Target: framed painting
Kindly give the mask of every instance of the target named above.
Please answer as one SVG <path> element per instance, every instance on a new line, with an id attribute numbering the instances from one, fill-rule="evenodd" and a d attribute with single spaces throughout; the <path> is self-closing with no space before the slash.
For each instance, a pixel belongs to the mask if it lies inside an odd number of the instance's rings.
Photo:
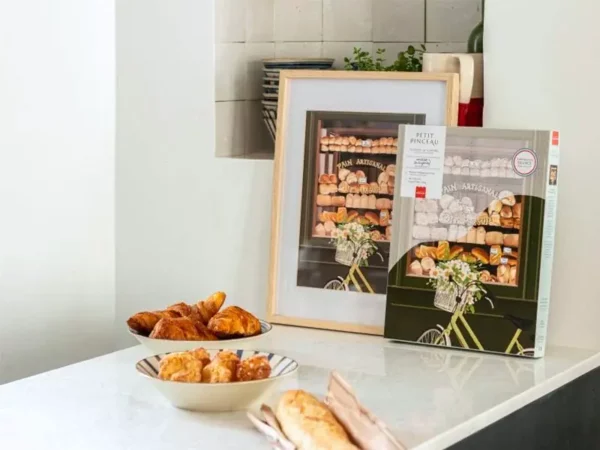
<path id="1" fill-rule="evenodd" d="M 458 108 L 458 80 L 456 74 L 313 71 L 282 71 L 280 75 L 273 199 L 268 309 L 268 319 L 275 323 L 379 335 L 383 335 L 393 209 L 398 130 L 400 124 L 456 125 Z"/>

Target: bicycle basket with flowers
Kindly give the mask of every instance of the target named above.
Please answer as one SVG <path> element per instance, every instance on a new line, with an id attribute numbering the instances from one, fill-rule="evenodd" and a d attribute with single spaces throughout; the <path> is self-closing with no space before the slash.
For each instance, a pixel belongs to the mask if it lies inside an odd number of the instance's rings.
<path id="1" fill-rule="evenodd" d="M 374 254 L 377 248 L 371 236 L 369 227 L 355 222 L 341 224 L 331 232 L 332 242 L 336 248 L 336 254 L 335 258 L 336 262 L 344 265 L 351 266 L 355 263 L 361 266 L 368 266 L 368 258 Z"/>
<path id="2" fill-rule="evenodd" d="M 434 306 L 445 311 L 453 313 L 460 304 L 463 304 L 466 312 L 475 313 L 475 303 L 484 297 L 486 291 L 482 282 L 478 263 L 469 263 L 458 260 L 443 261 L 431 270 L 429 283 L 436 291 L 434 302 Z"/>

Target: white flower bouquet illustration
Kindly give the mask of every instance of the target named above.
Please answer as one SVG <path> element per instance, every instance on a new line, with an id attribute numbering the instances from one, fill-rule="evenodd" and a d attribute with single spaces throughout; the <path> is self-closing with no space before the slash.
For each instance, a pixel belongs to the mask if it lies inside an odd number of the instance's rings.
<path id="1" fill-rule="evenodd" d="M 331 232 L 332 241 L 336 248 L 336 261 L 342 264 L 349 266 L 355 263 L 359 266 L 367 266 L 369 257 L 377 251 L 377 247 L 372 238 L 369 227 L 355 222 L 341 224 Z"/>
<path id="2" fill-rule="evenodd" d="M 431 278 L 428 283 L 436 290 L 436 294 L 434 304 L 437 308 L 450 312 L 454 312 L 459 305 L 463 306 L 466 312 L 475 313 L 475 305 L 478 300 L 482 299 L 487 292 L 481 280 L 481 273 L 479 270 L 479 265 L 458 260 L 442 261 L 436 267 L 431 270 L 430 274 Z"/>

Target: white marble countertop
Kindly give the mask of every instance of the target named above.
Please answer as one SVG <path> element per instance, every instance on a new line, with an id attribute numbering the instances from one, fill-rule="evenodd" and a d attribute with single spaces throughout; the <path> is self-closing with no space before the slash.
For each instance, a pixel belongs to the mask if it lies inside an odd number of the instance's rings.
<path id="1" fill-rule="evenodd" d="M 444 449 L 600 365 L 600 352 L 563 348 L 549 348 L 545 359 L 537 361 L 443 349 L 436 349 L 394 343 L 382 338 L 279 326 L 256 345 L 260 349 L 266 349 L 295 358 L 301 365 L 297 377 L 287 380 L 282 388 L 302 388 L 321 396 L 325 394 L 330 369 L 337 369 L 351 383 L 362 402 L 389 425 L 394 434 L 410 449 L 426 450 Z M 175 409 L 135 372 L 134 363 L 149 354 L 143 347 L 138 346 L 101 357 L 0 386 L 0 448 L 73 450 L 120 449 L 148 450 L 222 448 L 269 449 L 267 442 L 251 425 L 243 413 L 202 414 Z"/>

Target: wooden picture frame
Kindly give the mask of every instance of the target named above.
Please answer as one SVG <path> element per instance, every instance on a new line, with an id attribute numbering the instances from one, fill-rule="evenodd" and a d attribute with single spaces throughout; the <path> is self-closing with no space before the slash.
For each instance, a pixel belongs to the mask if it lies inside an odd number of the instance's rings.
<path id="1" fill-rule="evenodd" d="M 311 151 L 323 152 L 324 146 L 319 147 L 319 139 L 328 129 L 323 124 L 345 124 L 347 120 L 363 132 L 366 128 L 375 130 L 373 136 L 381 135 L 383 129 L 395 129 L 396 136 L 399 123 L 422 123 L 430 125 L 456 125 L 458 112 L 459 84 L 457 74 L 431 73 L 320 71 L 280 71 L 276 146 L 274 170 L 272 219 L 267 318 L 273 323 L 377 335 L 383 335 L 385 312 L 385 293 L 374 289 L 364 292 L 358 287 L 338 282 L 341 287 L 336 290 L 325 289 L 305 281 L 300 285 L 302 265 L 312 263 L 301 260 L 303 238 L 300 225 L 305 192 L 310 192 L 316 196 L 315 171 L 308 179 L 307 162 Z M 317 163 L 322 165 L 324 160 L 330 169 L 336 170 L 334 165 L 342 156 L 326 154 L 326 159 L 321 156 Z M 322 239 L 318 249 L 332 253 L 326 238 Z M 309 273 L 318 277 L 323 273 L 320 269 Z M 355 158 L 352 163 L 365 163 L 364 158 Z M 360 141 L 371 145 L 379 139 Z M 331 262 L 320 260 L 316 264 L 328 264 L 333 267 Z M 369 161 L 368 164 L 386 167 L 378 162 Z M 313 207 L 313 224 L 316 211 Z M 282 268 L 282 262 L 290 267 Z M 305 187 L 312 183 L 314 188 Z M 293 283 L 291 277 L 297 277 Z"/>

